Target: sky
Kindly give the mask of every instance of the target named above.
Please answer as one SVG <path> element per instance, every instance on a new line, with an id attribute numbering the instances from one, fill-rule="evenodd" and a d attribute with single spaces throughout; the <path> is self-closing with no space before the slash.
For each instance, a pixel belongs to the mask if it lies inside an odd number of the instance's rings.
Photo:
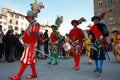
<path id="1" fill-rule="evenodd" d="M 38 14 L 37 21 L 41 24 L 47 24 L 47 22 L 50 26 L 51 25 L 55 24 L 55 21 L 58 15 L 61 16 L 63 16 L 63 21 L 61 25 L 60 26 L 59 30 L 62 35 L 67 34 L 65 33 L 69 33 L 69 31 L 74 27 L 71 25 L 71 21 L 74 19 L 78 20 L 79 18 L 83 17 L 88 21 L 84 22 L 77 27 L 81 28 L 83 30 L 87 28 L 86 26 L 89 26 L 87 25 L 92 24 L 91 19 L 92 16 L 94 16 L 94 13 L 93 0 L 36 0 L 39 2 L 37 3 L 42 2 L 44 4 L 45 8 L 41 10 L 42 11 Z M 27 10 L 31 10 L 31 8 L 30 4 L 34 2 L 34 0 L 0 0 L 0 10 L 4 7 L 10 9 L 17 10 L 15 11 L 19 12 L 24 15 L 27 15 Z"/>

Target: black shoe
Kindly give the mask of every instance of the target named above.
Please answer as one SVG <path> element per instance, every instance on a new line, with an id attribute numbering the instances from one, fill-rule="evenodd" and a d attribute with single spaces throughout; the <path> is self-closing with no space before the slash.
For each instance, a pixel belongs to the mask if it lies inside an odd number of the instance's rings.
<path id="1" fill-rule="evenodd" d="M 11 61 L 13 62 L 16 61 L 12 59 Z"/>
<path id="2" fill-rule="evenodd" d="M 89 62 L 88 62 L 89 65 L 93 64 Z"/>
<path id="3" fill-rule="evenodd" d="M 95 69 L 94 72 L 98 72 L 99 70 L 100 69 Z"/>
<path id="4" fill-rule="evenodd" d="M 50 65 L 52 64 L 50 62 L 46 62 Z"/>
<path id="5" fill-rule="evenodd" d="M 13 62 L 14 61 L 8 60 L 6 61 L 9 63 Z"/>
<path id="6" fill-rule="evenodd" d="M 0 60 L 0 64 L 2 61 L 3 60 Z"/>
<path id="7" fill-rule="evenodd" d="M 97 71 L 100 73 L 102 73 L 102 70 L 100 69 Z"/>
<path id="8" fill-rule="evenodd" d="M 58 63 L 54 63 L 53 65 L 58 65 Z"/>

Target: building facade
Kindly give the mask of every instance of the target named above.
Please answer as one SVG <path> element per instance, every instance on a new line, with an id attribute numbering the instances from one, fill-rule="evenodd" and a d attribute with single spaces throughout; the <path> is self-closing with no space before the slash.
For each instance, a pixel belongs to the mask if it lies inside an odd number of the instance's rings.
<path id="1" fill-rule="evenodd" d="M 4 32 L 8 31 L 6 30 L 7 26 L 7 16 L 2 14 L 0 14 L 0 25 L 2 25 L 4 27 L 2 28 Z"/>
<path id="2" fill-rule="evenodd" d="M 2 9 L 1 13 L 6 16 L 5 20 L 7 21 L 6 25 L 7 24 L 6 26 L 8 27 L 4 27 L 4 25 L 2 24 L 6 31 L 9 30 L 13 29 L 14 31 L 14 33 L 20 33 L 21 31 L 22 30 L 23 30 L 27 27 L 29 23 L 28 22 L 25 18 L 25 16 L 19 13 L 14 10 L 5 8 L 2 8 Z M 4 29 L 3 28 L 3 30 L 4 30 Z"/>
<path id="3" fill-rule="evenodd" d="M 114 29 L 119 29 L 120 31 L 120 0 L 94 0 L 94 15 L 99 16 L 101 13 L 106 12 L 106 15 L 105 15 L 103 20 L 101 21 L 106 24 L 110 32 Z"/>
<path id="4" fill-rule="evenodd" d="M 13 29 L 14 30 L 14 34 L 19 33 L 17 34 L 21 33 L 21 30 L 25 30 L 29 24 L 27 20 L 24 15 L 19 13 L 14 10 L 5 8 L 2 8 L 0 16 L 0 25 L 4 26 L 3 27 L 3 32 L 5 33 L 9 30 Z M 47 31 L 48 29 L 48 33 L 50 37 L 50 34 L 52 31 L 51 27 L 48 25 L 41 25 L 41 32 L 44 33 L 46 29 Z"/>

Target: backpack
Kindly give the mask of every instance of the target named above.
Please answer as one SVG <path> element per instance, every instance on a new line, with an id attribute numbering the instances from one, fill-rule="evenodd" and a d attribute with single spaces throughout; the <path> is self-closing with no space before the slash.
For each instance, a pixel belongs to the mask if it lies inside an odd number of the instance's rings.
<path id="1" fill-rule="evenodd" d="M 103 37 L 108 37 L 109 36 L 109 32 L 105 24 L 101 24 L 103 27 Z"/>

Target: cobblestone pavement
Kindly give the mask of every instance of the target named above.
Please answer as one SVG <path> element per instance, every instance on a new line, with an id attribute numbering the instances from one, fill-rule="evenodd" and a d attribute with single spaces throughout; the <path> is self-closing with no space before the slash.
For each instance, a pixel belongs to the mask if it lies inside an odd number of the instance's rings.
<path id="1" fill-rule="evenodd" d="M 87 61 L 87 57 L 84 55 L 81 56 L 81 63 L 80 70 L 76 71 L 72 69 L 73 64 L 73 60 L 72 56 L 70 59 L 57 59 L 59 60 L 59 64 L 57 65 L 48 65 L 47 63 L 48 59 L 44 60 L 40 59 L 38 59 L 38 61 L 36 65 L 37 65 L 37 69 L 38 77 L 34 79 L 30 79 L 33 80 L 120 80 L 120 63 L 114 61 L 113 55 L 110 53 L 109 52 L 111 59 L 111 61 L 105 60 L 103 67 L 103 71 L 100 75 L 100 73 L 97 73 L 93 72 L 95 68 L 95 63 L 93 62 L 90 66 Z M 20 63 L 19 61 L 16 61 L 12 63 L 8 63 L 4 61 L 0 63 L 0 80 L 9 80 L 8 76 L 10 76 L 14 75 L 19 71 Z M 31 68 L 28 66 L 23 75 L 21 80 L 26 80 L 26 76 L 31 74 Z"/>

